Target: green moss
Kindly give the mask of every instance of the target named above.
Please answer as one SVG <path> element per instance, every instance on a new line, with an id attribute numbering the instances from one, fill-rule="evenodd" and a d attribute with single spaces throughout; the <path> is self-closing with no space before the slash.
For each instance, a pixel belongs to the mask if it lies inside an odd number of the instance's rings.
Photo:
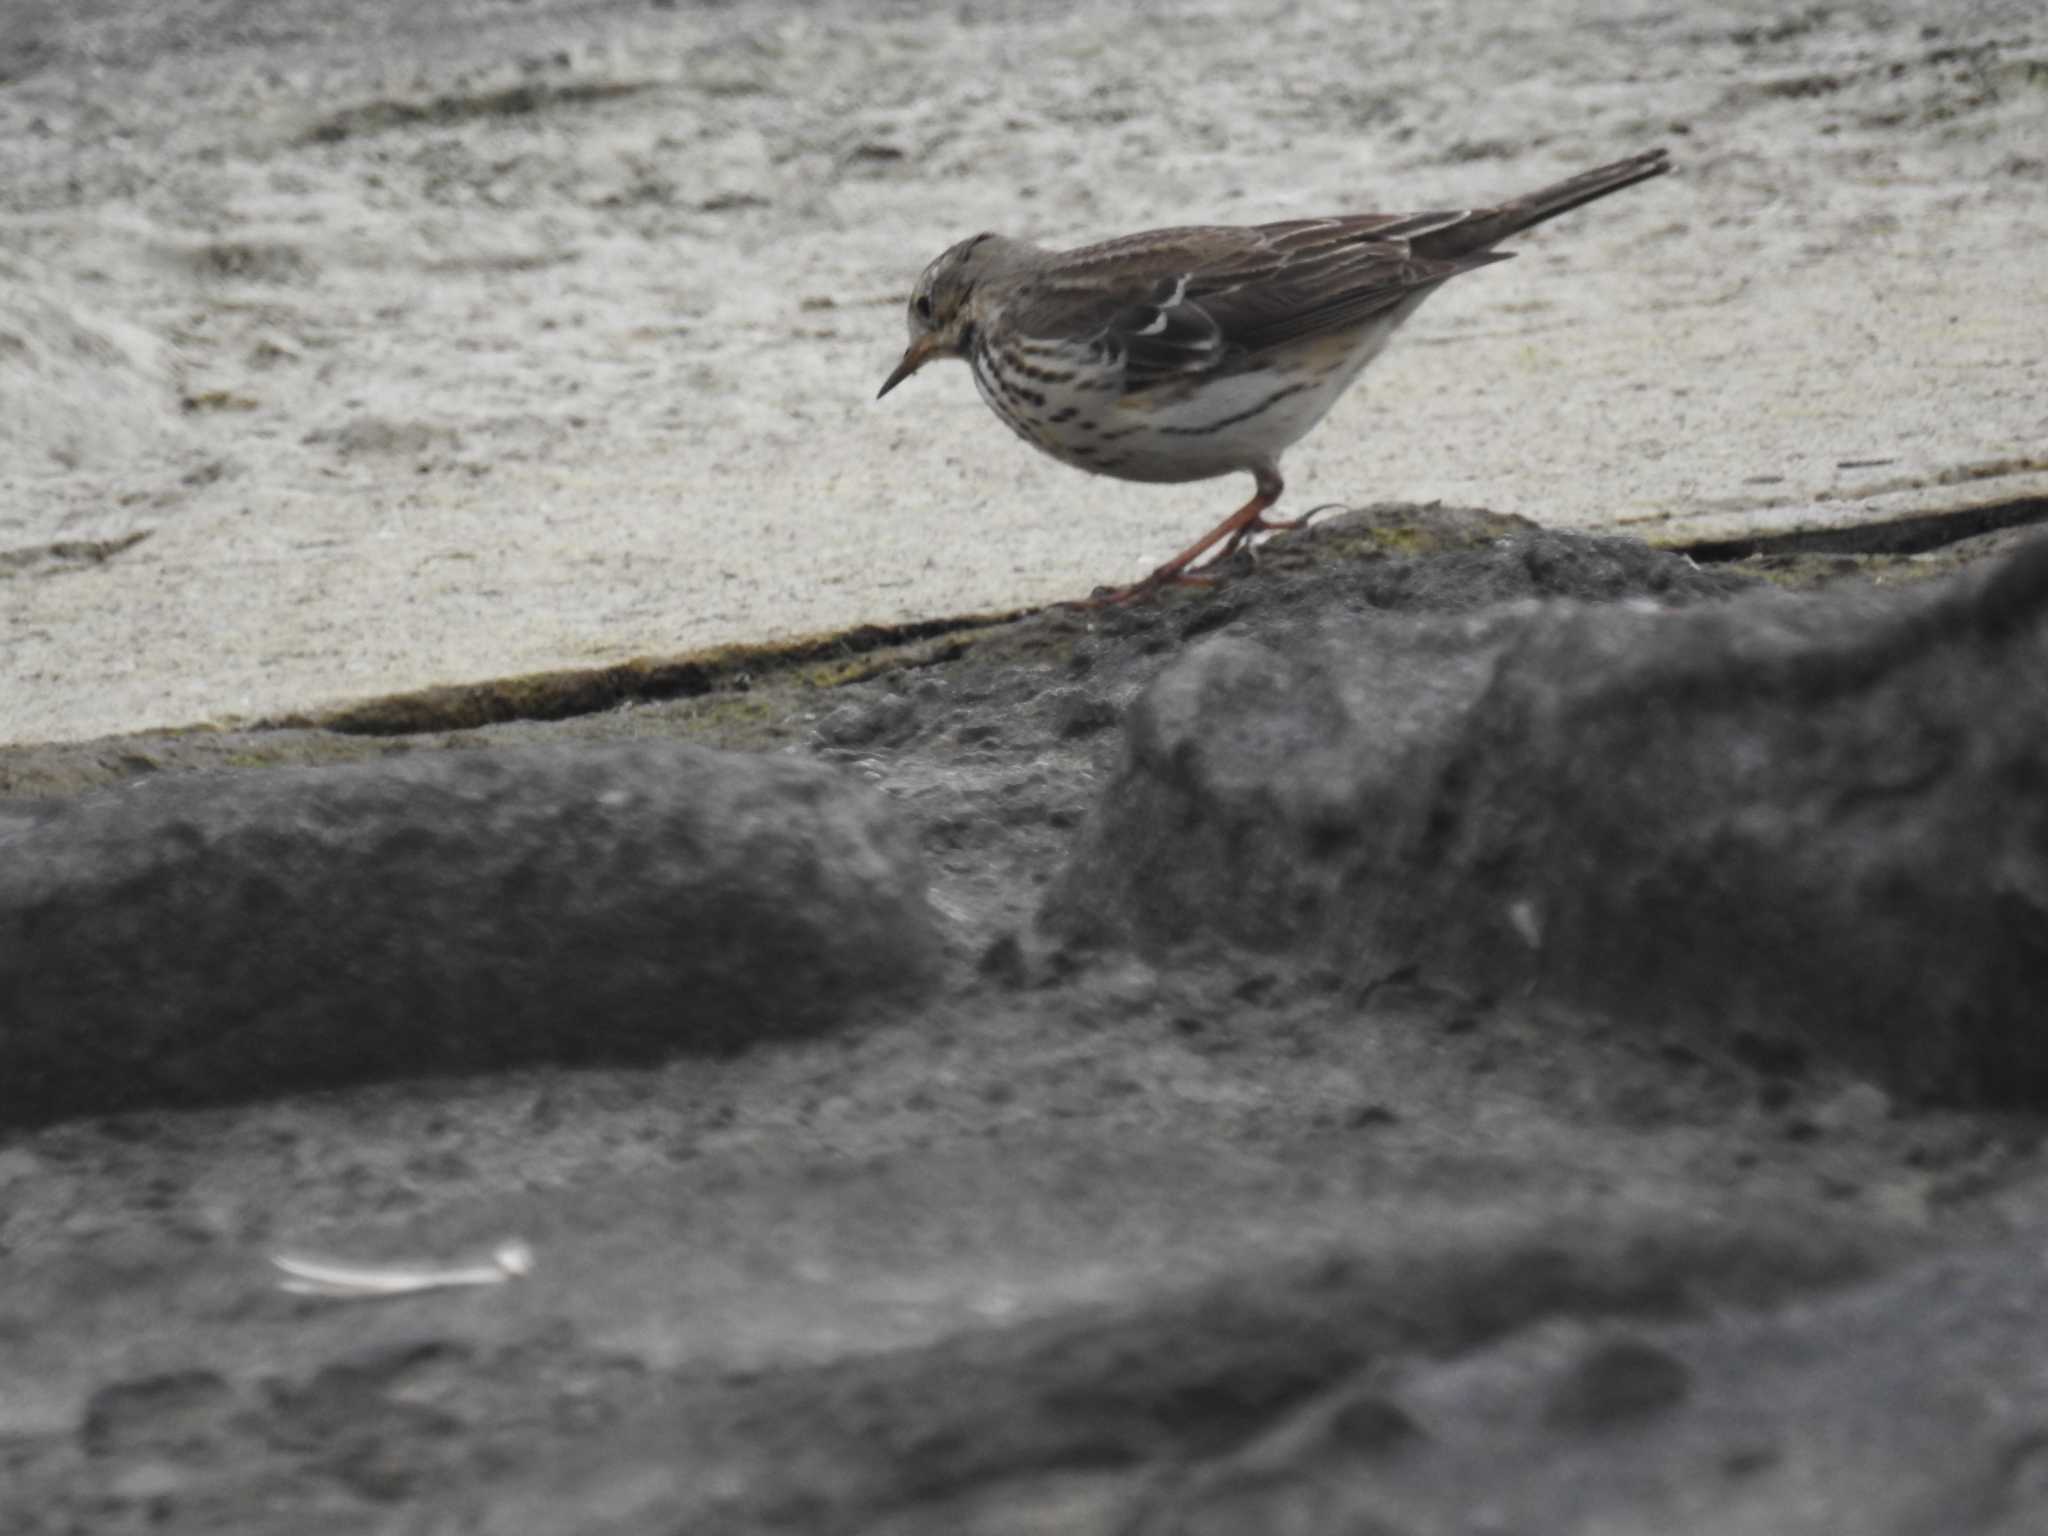
<path id="1" fill-rule="evenodd" d="M 1007 613 L 888 628 L 875 626 L 763 645 L 727 645 L 673 658 L 639 658 L 598 669 L 552 671 L 387 696 L 311 716 L 297 716 L 275 723 L 362 735 L 410 735 L 447 730 L 464 730 L 519 720 L 556 720 L 604 712 L 629 702 L 650 702 L 729 691 L 744 692 L 772 684 L 812 689 L 838 688 L 899 666 L 923 664 L 935 639 L 957 648 L 961 635 L 1008 624 L 1020 614 Z"/>

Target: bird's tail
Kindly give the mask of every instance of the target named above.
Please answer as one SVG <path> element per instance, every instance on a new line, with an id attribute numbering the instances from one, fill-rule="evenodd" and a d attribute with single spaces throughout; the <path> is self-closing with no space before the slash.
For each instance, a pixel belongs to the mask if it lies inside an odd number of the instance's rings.
<path id="1" fill-rule="evenodd" d="M 1486 250 L 1507 237 L 1630 186 L 1664 174 L 1672 168 L 1666 149 L 1657 148 L 1596 168 L 1488 210 L 1443 232 L 1445 238 L 1454 238 L 1462 253 Z"/>

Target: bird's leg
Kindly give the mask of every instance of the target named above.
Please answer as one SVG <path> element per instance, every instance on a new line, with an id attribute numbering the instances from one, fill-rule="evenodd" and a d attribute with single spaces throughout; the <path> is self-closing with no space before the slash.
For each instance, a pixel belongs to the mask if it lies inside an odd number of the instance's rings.
<path id="1" fill-rule="evenodd" d="M 1211 566 L 1235 551 L 1249 529 L 1261 522 L 1262 513 L 1279 499 L 1284 485 L 1279 474 L 1270 468 L 1255 469 L 1255 496 L 1203 536 L 1140 581 L 1128 587 L 1099 592 L 1088 600 L 1086 606 L 1107 606 L 1147 596 L 1170 584 L 1210 585 L 1215 577 L 1188 572 L 1188 567 L 1219 542 L 1225 542 L 1225 549 L 1207 564 Z"/>

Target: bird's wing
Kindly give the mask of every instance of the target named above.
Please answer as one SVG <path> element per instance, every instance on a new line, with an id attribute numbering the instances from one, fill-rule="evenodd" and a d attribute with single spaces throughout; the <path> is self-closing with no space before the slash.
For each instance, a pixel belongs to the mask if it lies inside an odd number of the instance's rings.
<path id="1" fill-rule="evenodd" d="M 1242 227 L 1198 227 L 1153 231 L 1063 253 L 1033 277 L 1013 319 L 1029 335 L 1065 337 L 1123 361 L 1126 392 L 1244 366 L 1269 349 L 1306 337 L 1348 330 L 1459 273 L 1506 256 L 1487 251 L 1447 260 L 1415 256 L 1409 241 L 1473 217 L 1462 212 L 1405 216 L 1368 215 Z"/>

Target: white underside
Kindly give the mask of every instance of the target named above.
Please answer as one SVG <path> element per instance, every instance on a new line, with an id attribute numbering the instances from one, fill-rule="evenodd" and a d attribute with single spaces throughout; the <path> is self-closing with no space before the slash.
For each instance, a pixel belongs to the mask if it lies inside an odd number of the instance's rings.
<path id="1" fill-rule="evenodd" d="M 1023 437 L 1054 458 L 1090 471 L 1134 481 L 1174 484 L 1275 467 L 1281 454 L 1313 429 L 1379 354 L 1419 301 L 1420 296 L 1346 338 L 1331 338 L 1319 348 L 1306 348 L 1295 362 L 1207 378 L 1190 388 L 1165 386 L 1128 398 L 1055 384 L 1043 385 L 1045 416 L 1070 408 L 1102 425 L 1100 435 L 1067 436 L 1043 427 L 1028 429 L 1012 422 L 977 369 L 976 383 L 987 403 Z M 1297 391 L 1267 405 L 1277 390 L 1294 386 Z M 1094 446 L 1094 457 L 1075 451 Z"/>

